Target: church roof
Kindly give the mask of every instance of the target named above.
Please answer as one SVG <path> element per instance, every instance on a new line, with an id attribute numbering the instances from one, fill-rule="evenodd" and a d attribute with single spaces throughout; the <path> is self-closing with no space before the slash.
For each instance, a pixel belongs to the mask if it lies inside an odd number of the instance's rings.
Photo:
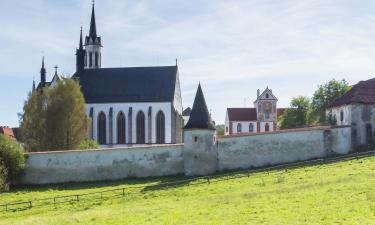
<path id="1" fill-rule="evenodd" d="M 173 102 L 174 98 L 176 81 L 178 72 L 177 66 L 161 66 L 159 67 L 137 67 L 115 68 L 109 68 L 87 69 L 82 72 L 82 74 L 77 74 L 73 76 L 78 78 L 87 104 L 88 103 L 98 103 L 121 102 Z"/>
<path id="2" fill-rule="evenodd" d="M 256 108 L 227 108 L 227 110 L 229 121 L 256 121 L 257 119 L 257 113 Z"/>
<path id="3" fill-rule="evenodd" d="M 330 106 L 331 107 L 335 107 L 354 103 L 369 104 L 375 104 L 375 78 L 364 81 L 361 81 L 352 87 L 352 89 L 350 90 L 341 97 L 335 100 Z"/>
<path id="4" fill-rule="evenodd" d="M 215 130 L 215 128 L 212 122 L 211 117 L 208 111 L 204 96 L 201 87 L 200 83 L 199 85 L 196 94 L 189 120 L 184 129 L 196 129 L 194 128 L 202 129 L 206 129 Z"/>

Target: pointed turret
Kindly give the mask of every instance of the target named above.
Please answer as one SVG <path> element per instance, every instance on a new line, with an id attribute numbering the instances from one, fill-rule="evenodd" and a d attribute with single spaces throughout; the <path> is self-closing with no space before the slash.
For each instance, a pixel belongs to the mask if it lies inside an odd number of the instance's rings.
<path id="1" fill-rule="evenodd" d="M 77 75 L 83 72 L 85 65 L 85 50 L 83 49 L 82 32 L 82 27 L 81 25 L 80 34 L 79 46 L 78 49 L 76 51 L 76 71 Z"/>
<path id="2" fill-rule="evenodd" d="M 199 85 L 196 94 L 189 120 L 184 129 L 204 129 L 215 130 L 215 126 L 213 124 L 209 113 L 207 107 L 206 103 L 201 87 L 200 83 Z"/>
<path id="3" fill-rule="evenodd" d="M 43 55 L 42 62 L 42 66 L 40 72 L 40 82 L 42 87 L 45 87 L 46 81 L 46 71 L 44 65 L 44 57 Z"/>
<path id="4" fill-rule="evenodd" d="M 36 89 L 35 82 L 35 80 L 33 80 L 32 91 L 33 93 Z"/>

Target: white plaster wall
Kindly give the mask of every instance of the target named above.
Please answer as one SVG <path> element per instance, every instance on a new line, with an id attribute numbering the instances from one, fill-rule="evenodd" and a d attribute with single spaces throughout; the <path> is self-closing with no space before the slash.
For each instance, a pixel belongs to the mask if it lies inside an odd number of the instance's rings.
<path id="1" fill-rule="evenodd" d="M 87 63 L 85 67 L 85 69 L 97 68 L 101 68 L 101 47 L 98 45 L 90 44 L 85 46 L 86 53 Z M 95 52 L 99 53 L 98 54 L 98 67 L 95 66 Z M 90 68 L 89 61 L 89 54 L 92 53 L 92 65 Z"/>
<path id="2" fill-rule="evenodd" d="M 247 168 L 260 167 L 298 161 L 306 160 L 320 157 L 324 157 L 335 152 L 341 154 L 345 154 L 349 152 L 351 148 L 350 138 L 350 126 L 343 128 L 336 128 L 332 133 L 332 129 L 323 129 L 303 131 L 293 132 L 284 132 L 235 137 L 228 137 L 218 140 L 217 144 L 218 158 L 218 170 L 247 169 Z"/>
<path id="3" fill-rule="evenodd" d="M 106 114 L 106 119 L 107 143 L 109 140 L 109 111 L 112 106 L 113 110 L 113 140 L 115 145 L 117 142 L 117 114 L 121 111 L 125 114 L 126 127 L 126 143 L 136 143 L 136 117 L 138 112 L 142 110 L 145 115 L 145 135 L 146 143 L 148 143 L 148 109 L 151 105 L 152 109 L 152 116 L 151 114 L 152 122 L 152 143 L 156 143 L 156 116 L 159 110 L 163 111 L 165 118 L 165 143 L 171 143 L 171 102 L 160 102 L 162 103 L 154 102 L 146 102 L 144 103 L 115 103 L 93 104 L 86 104 L 87 115 L 89 116 L 90 109 L 92 106 L 94 111 L 93 122 L 93 132 L 94 140 L 98 140 L 97 133 L 98 114 L 102 111 Z M 129 108 L 132 107 L 132 140 L 129 140 L 128 131 L 128 122 L 129 124 L 128 116 Z"/>
<path id="4" fill-rule="evenodd" d="M 273 122 L 260 122 L 260 132 L 265 132 L 265 127 L 267 123 L 268 123 L 270 130 L 269 128 L 269 132 L 274 131 L 274 126 Z"/>
<path id="5" fill-rule="evenodd" d="M 27 154 L 26 166 L 24 175 L 20 181 L 24 184 L 36 184 L 91 181 L 108 180 L 115 180 L 133 177 L 141 177 L 160 176 L 180 174 L 184 172 L 182 153 L 183 145 L 161 145 L 149 147 L 122 148 L 78 151 L 55 152 L 37 153 L 31 153 Z"/>
<path id="6" fill-rule="evenodd" d="M 352 109 L 351 105 L 342 105 L 344 106 L 335 107 L 328 110 L 327 109 L 326 115 L 328 116 L 330 112 L 333 115 L 331 116 L 335 116 L 337 123 L 335 124 L 340 126 L 345 125 L 351 125 L 352 121 L 352 114 L 351 109 Z M 340 120 L 340 116 L 341 110 L 343 113 L 343 121 Z"/>
<path id="7" fill-rule="evenodd" d="M 241 134 L 249 133 L 249 129 L 250 123 L 252 123 L 254 128 L 252 133 L 256 133 L 257 131 L 257 122 L 255 121 L 234 121 L 232 122 L 233 124 L 233 134 L 240 134 L 237 131 L 237 125 L 240 124 L 241 124 L 242 128 L 242 130 Z M 229 125 L 228 123 L 228 127 L 229 129 Z M 229 135 L 229 132 L 228 133 Z"/>

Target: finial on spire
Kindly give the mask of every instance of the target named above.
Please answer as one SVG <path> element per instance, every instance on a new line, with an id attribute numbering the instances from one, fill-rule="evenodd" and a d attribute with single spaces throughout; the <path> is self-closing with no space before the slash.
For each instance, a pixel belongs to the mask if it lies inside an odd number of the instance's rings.
<path id="1" fill-rule="evenodd" d="M 57 71 L 58 67 L 57 65 L 54 66 L 55 70 L 55 75 L 57 75 Z"/>
<path id="2" fill-rule="evenodd" d="M 44 68 L 44 55 L 42 58 L 42 68 Z"/>
<path id="3" fill-rule="evenodd" d="M 80 35 L 79 48 L 81 51 L 83 48 L 82 34 L 82 26 L 81 24 L 80 31 Z"/>
<path id="4" fill-rule="evenodd" d="M 178 66 L 178 59 L 176 57 L 176 66 Z"/>

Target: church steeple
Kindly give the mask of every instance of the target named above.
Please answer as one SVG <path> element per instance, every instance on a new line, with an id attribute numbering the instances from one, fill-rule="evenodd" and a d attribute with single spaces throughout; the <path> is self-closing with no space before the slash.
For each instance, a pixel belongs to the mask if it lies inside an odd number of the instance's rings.
<path id="1" fill-rule="evenodd" d="M 42 62 L 42 66 L 40 72 L 40 78 L 41 86 L 44 87 L 45 87 L 46 79 L 46 71 L 44 65 L 44 57 L 43 55 Z"/>
<path id="2" fill-rule="evenodd" d="M 94 2 L 93 0 L 92 10 L 91 19 L 90 26 L 89 37 L 93 39 L 94 41 L 97 37 L 96 28 L 95 13 L 94 6 Z"/>
<path id="3" fill-rule="evenodd" d="M 76 51 L 76 72 L 77 74 L 82 73 L 85 67 L 85 50 L 83 49 L 82 32 L 82 26 L 80 30 L 80 35 L 79 46 L 77 50 Z"/>
<path id="4" fill-rule="evenodd" d="M 90 69 L 101 68 L 101 46 L 102 48 L 101 41 L 101 37 L 98 37 L 96 28 L 96 24 L 95 11 L 94 3 L 93 1 L 91 18 L 90 25 L 89 36 L 86 36 L 85 41 L 85 50 L 86 52 L 84 64 L 84 69 Z"/>

